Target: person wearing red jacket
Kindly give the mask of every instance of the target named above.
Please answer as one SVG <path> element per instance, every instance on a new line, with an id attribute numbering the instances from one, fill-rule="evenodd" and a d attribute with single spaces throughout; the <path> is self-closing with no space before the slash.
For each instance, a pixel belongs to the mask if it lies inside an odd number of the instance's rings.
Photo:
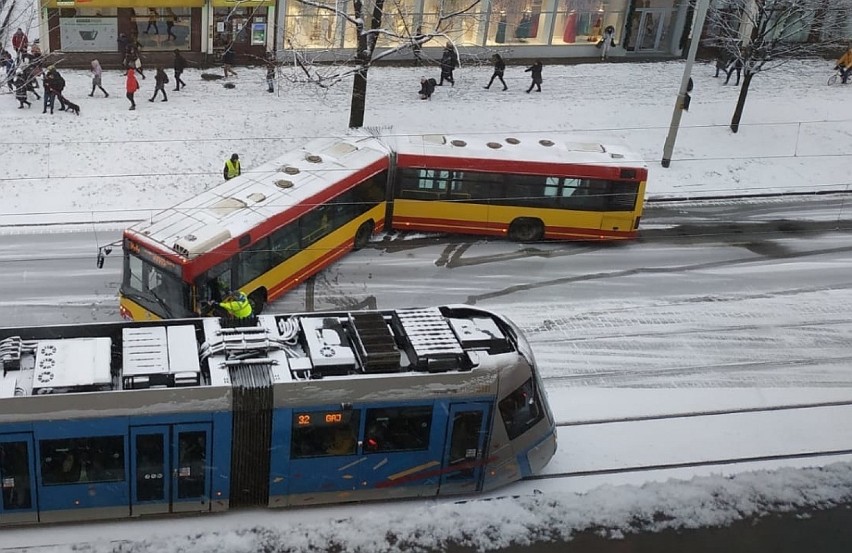
<path id="1" fill-rule="evenodd" d="M 135 70 L 131 67 L 127 68 L 126 81 L 126 95 L 127 99 L 131 102 L 131 106 L 128 110 L 135 110 L 136 108 L 134 97 L 135 92 L 139 89 L 139 84 L 136 78 L 135 74 Z"/>
<path id="2" fill-rule="evenodd" d="M 13 48 L 15 51 L 18 58 L 19 59 L 27 53 L 28 47 L 28 40 L 27 35 L 23 32 L 21 28 L 18 27 L 11 40 Z"/>

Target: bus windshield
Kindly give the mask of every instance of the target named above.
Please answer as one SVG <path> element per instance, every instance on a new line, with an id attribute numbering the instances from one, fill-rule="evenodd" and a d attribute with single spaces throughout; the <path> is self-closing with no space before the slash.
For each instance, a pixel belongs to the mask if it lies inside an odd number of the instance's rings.
<path id="1" fill-rule="evenodd" d="M 190 307 L 190 287 L 169 270 L 158 266 L 126 251 L 124 277 L 121 288 L 122 295 L 129 298 L 155 313 L 164 313 L 170 318 L 193 316 Z"/>

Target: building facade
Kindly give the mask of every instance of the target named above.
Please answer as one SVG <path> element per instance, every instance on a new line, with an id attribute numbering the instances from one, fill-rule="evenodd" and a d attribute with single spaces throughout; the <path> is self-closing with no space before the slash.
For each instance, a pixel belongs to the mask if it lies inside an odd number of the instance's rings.
<path id="1" fill-rule="evenodd" d="M 146 57 L 169 53 L 177 47 L 192 59 L 216 62 L 227 44 L 232 44 L 241 63 L 260 60 L 266 52 L 293 49 L 310 53 L 315 57 L 332 59 L 350 57 L 357 43 L 354 27 L 339 16 L 295 0 L 41 0 L 41 33 L 43 50 L 68 55 L 81 54 L 119 61 L 118 36 L 136 37 Z M 675 57 L 681 54 L 685 29 L 692 18 L 688 0 L 482 0 L 471 9 L 444 22 L 438 29 L 456 43 L 460 50 L 503 52 L 505 58 L 585 58 L 601 56 L 597 44 L 608 26 L 614 27 L 616 47 L 608 53 L 614 57 L 648 56 Z M 399 0 L 385 3 L 385 27 L 403 36 L 414 36 L 419 26 L 427 34 L 435 31 L 440 15 L 462 11 L 471 4 L 470 0 Z M 427 43 L 422 50 L 427 55 L 437 55 L 445 41 L 440 37 Z M 352 0 L 330 0 L 339 9 L 352 13 Z M 398 44 L 383 36 L 378 43 L 379 49 Z M 372 13 L 372 0 L 365 0 L 365 14 Z M 411 59 L 411 51 L 402 51 L 397 57 Z"/>

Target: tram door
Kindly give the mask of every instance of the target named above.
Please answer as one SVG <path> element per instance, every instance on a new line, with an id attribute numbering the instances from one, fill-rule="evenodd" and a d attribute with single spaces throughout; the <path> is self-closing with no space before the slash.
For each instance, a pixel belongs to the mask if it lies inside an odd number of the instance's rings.
<path id="1" fill-rule="evenodd" d="M 133 516 L 147 514 L 209 511 L 210 507 L 210 460 L 211 454 L 210 425 L 205 423 L 166 425 L 131 427 L 131 512 Z"/>
<path id="2" fill-rule="evenodd" d="M 32 434 L 26 433 L 19 434 L 0 434 L 0 524 L 14 524 L 34 522 L 38 522 L 39 516 L 36 502 L 34 496 L 34 454 Z"/>
<path id="3" fill-rule="evenodd" d="M 490 405 L 485 403 L 451 404 L 449 416 L 449 430 L 445 447 L 443 468 L 439 493 L 444 494 L 476 492 L 481 488 L 483 466 Z"/>

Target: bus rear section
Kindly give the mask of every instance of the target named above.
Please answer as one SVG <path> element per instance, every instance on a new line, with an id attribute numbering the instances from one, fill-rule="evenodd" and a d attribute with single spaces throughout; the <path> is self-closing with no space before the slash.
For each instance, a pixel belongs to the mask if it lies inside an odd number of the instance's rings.
<path id="1" fill-rule="evenodd" d="M 647 169 L 635 155 L 614 151 L 612 146 L 567 143 L 556 140 L 529 141 L 525 146 L 486 141 L 481 137 L 463 139 L 408 137 L 403 139 L 396 156 L 391 224 L 394 229 L 501 236 L 517 241 L 558 240 L 619 240 L 636 238 L 643 207 Z M 417 139 L 416 147 L 410 145 Z"/>

